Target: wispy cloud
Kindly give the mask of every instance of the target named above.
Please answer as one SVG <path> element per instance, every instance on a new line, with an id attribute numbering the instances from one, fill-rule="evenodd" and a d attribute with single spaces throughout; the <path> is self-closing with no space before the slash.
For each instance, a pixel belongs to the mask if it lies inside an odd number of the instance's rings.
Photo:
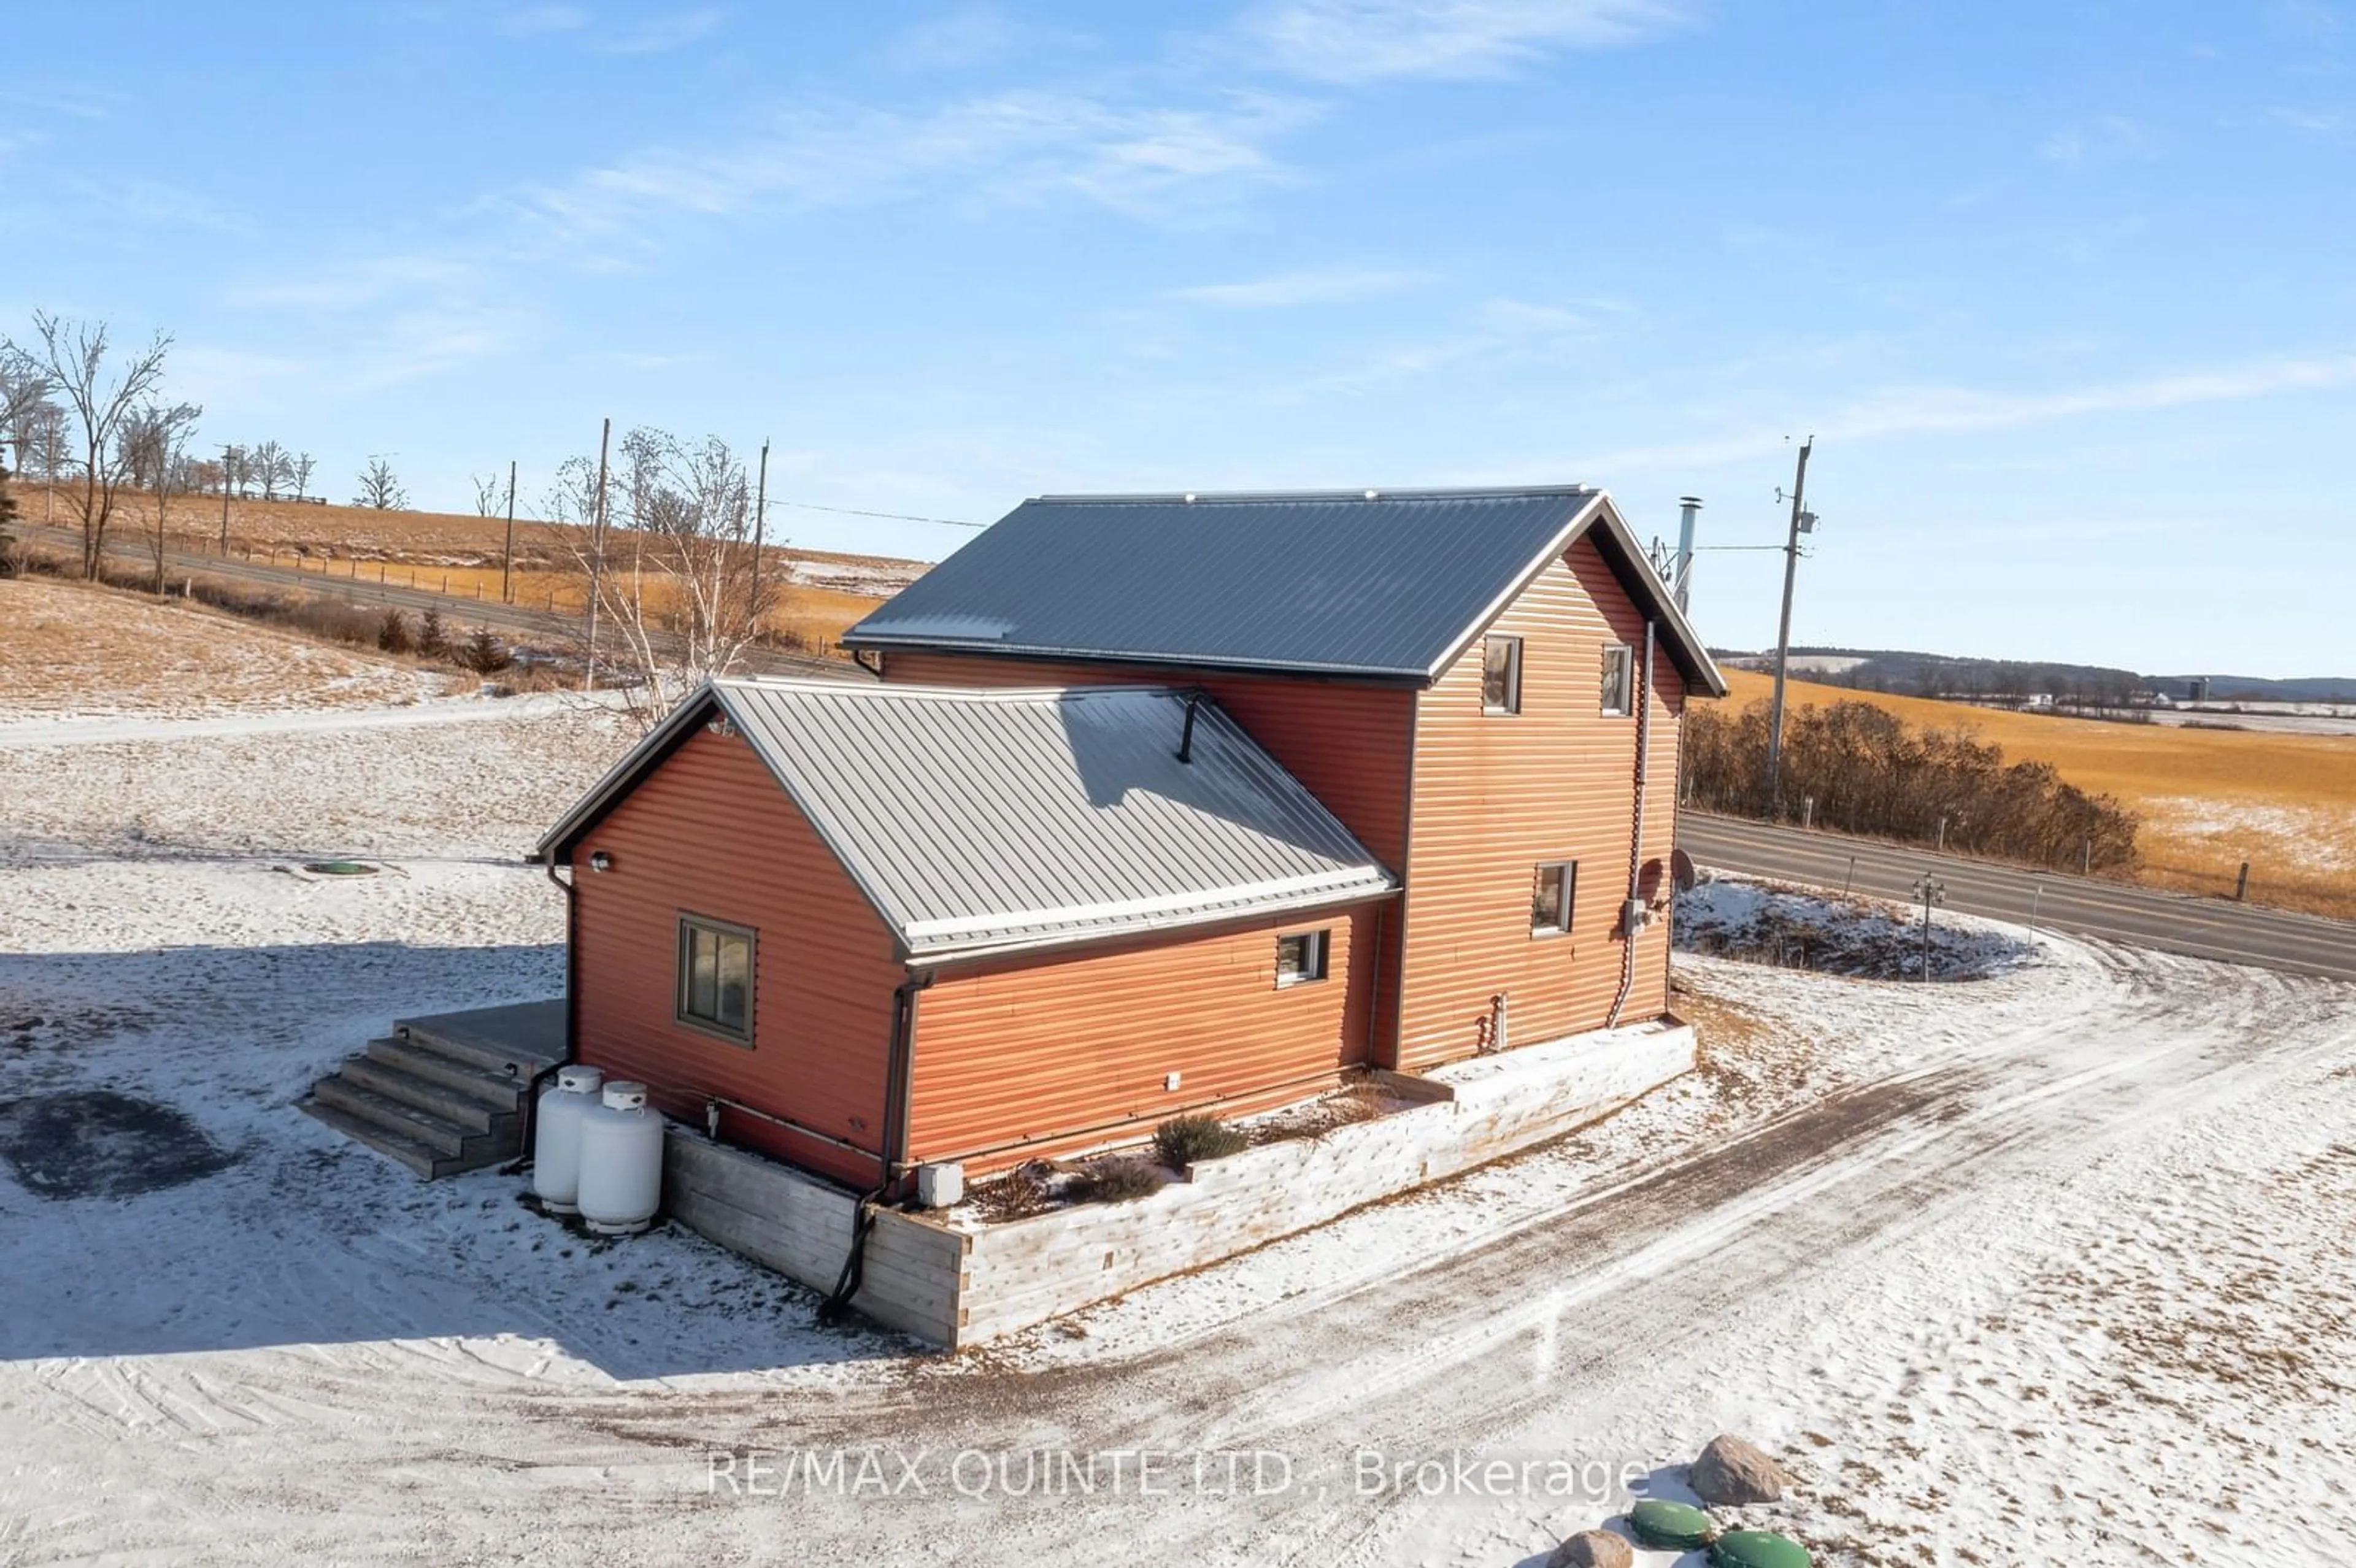
<path id="1" fill-rule="evenodd" d="M 1994 392 L 1957 387 L 1893 387 L 1855 400 L 1812 426 L 1821 438 L 1857 442 L 1929 435 L 1965 435 L 2106 414 L 2147 412 L 2356 387 L 2356 353 L 2253 361 L 2227 367 L 2046 392 Z M 1623 451 L 1597 460 L 1599 468 L 1699 467 L 1752 458 L 1782 450 L 1789 431 L 1762 425 L 1690 440 Z"/>
<path id="2" fill-rule="evenodd" d="M 718 30 L 727 21 L 727 11 L 718 7 L 704 7 L 636 18 L 631 24 L 597 37 L 592 45 L 602 52 L 618 55 L 644 55 L 666 52 L 691 45 Z"/>
<path id="3" fill-rule="evenodd" d="M 1565 304 L 1537 303 L 1509 298 L 1495 298 L 1483 303 L 1476 311 L 1476 318 L 1491 330 L 1503 335 L 1539 335 L 1557 336 L 1593 331 L 1608 318 L 1628 315 L 1628 307 L 1617 302 L 1603 300 L 1582 300 Z"/>
<path id="4" fill-rule="evenodd" d="M 569 37 L 593 52 L 617 55 L 654 54 L 688 46 L 723 27 L 729 13 L 718 6 L 630 15 L 626 19 L 607 22 L 585 6 L 557 3 L 529 5 L 497 13 L 489 23 L 498 32 L 515 38 Z"/>
<path id="5" fill-rule="evenodd" d="M 984 207 L 1032 203 L 1064 195 L 1149 219 L 1180 219 L 1286 176 L 1268 147 L 1274 138 L 1309 119 L 1314 106 L 1267 96 L 1236 95 L 1203 108 L 1132 105 L 1076 92 L 1011 91 L 911 113 L 845 105 L 791 112 L 734 142 L 699 147 L 648 149 L 525 195 L 520 206 L 536 224 L 574 237 L 621 237 L 664 214 L 726 215 L 761 208 L 846 207 L 902 198 L 948 184 L 959 202 Z"/>
<path id="6" fill-rule="evenodd" d="M 1022 31 L 998 6 L 969 3 L 904 28 L 886 48 L 891 63 L 912 69 L 958 69 L 994 62 L 1010 53 Z"/>
<path id="7" fill-rule="evenodd" d="M 500 31 L 513 37 L 527 37 L 578 32 L 589 27 L 594 19 L 588 10 L 577 5 L 560 3 L 528 6 L 502 13 L 495 18 L 494 25 Z"/>
<path id="8" fill-rule="evenodd" d="M 2106 115 L 2062 129 L 2039 147 L 2040 158 L 2067 167 L 2082 167 L 2149 159 L 2157 155 L 2157 146 L 2148 131 L 2135 120 L 2120 115 Z"/>
<path id="9" fill-rule="evenodd" d="M 1678 22 L 1678 13 L 1659 0 L 1271 0 L 1245 16 L 1242 37 L 1266 66 L 1312 80 L 1343 83 L 1408 78 L 1464 79 L 1500 75 L 1560 49 L 1601 48 L 1629 43 Z"/>
<path id="10" fill-rule="evenodd" d="M 113 105 L 122 101 L 122 94 L 116 91 L 65 86 L 38 90 L 0 89 L 0 104 L 16 105 L 39 112 L 88 120 L 105 119 Z"/>
<path id="11" fill-rule="evenodd" d="M 2311 112 L 2284 107 L 2276 107 L 2267 111 L 2269 118 L 2299 130 L 2319 134 L 2332 133 L 2340 129 L 2345 123 L 2341 115 Z"/>
<path id="12" fill-rule="evenodd" d="M 1194 303 L 1236 307 L 1281 307 L 1353 303 L 1396 293 L 1431 281 L 1431 274 L 1419 271 L 1339 267 L 1290 272 L 1244 282 L 1188 286 L 1169 291 L 1169 297 Z"/>
<path id="13" fill-rule="evenodd" d="M 2267 30 L 2283 38 L 2304 44 L 2337 39 L 2344 30 L 2344 23 L 2337 10 L 2319 0 L 2273 0 L 2263 8 L 2262 16 Z"/>

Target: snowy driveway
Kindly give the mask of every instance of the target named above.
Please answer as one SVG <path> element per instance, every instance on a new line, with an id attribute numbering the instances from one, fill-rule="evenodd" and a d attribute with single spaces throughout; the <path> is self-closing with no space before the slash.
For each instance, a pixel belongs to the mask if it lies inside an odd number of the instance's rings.
<path id="1" fill-rule="evenodd" d="M 495 1173 L 422 1185 L 286 1108 L 306 1082 L 391 1014 L 536 994 L 555 975 L 558 908 L 534 872 L 476 861 L 530 825 L 552 747 L 521 724 L 449 726 L 405 796 L 399 769 L 353 754 L 366 732 L 268 739 L 281 795 L 250 821 L 231 786 L 137 797 L 139 755 L 104 759 L 128 797 L 47 805 L 43 852 L 0 873 L 0 1100 L 111 1089 L 166 1103 L 237 1157 L 217 1174 L 136 1197 L 59 1199 L 0 1179 L 0 1563 L 95 1561 L 1089 1563 L 1521 1564 L 1626 1500 L 1618 1477 L 1681 1461 L 1716 1430 L 1738 1430 L 1796 1459 L 1808 1486 L 1774 1517 L 1837 1563 L 2324 1560 L 2356 1473 L 2356 988 L 2049 940 L 2038 964 L 1977 985 L 1889 986 L 1696 961 L 1684 968 L 1699 1007 L 1746 1014 L 1699 1072 L 1580 1136 L 1102 1308 L 975 1356 L 936 1359 L 881 1338 L 810 1331 L 808 1294 L 680 1235 L 591 1248 L 522 1211 Z M 359 832 L 411 874 L 326 885 L 183 855 L 337 850 Z M 236 778 L 248 739 L 153 741 L 162 776 Z M 1097 1460 L 1090 1480 L 1007 1496 L 1040 1452 Z M 171 852 L 120 833 L 107 814 L 168 814 Z M 1580 1496 L 1549 1496 L 1555 1459 L 1577 1461 Z M 432 795 L 463 772 L 475 786 L 437 819 Z M 849 1467 L 782 1478 L 813 1449 Z M 338 776 L 391 798 L 340 799 Z"/>

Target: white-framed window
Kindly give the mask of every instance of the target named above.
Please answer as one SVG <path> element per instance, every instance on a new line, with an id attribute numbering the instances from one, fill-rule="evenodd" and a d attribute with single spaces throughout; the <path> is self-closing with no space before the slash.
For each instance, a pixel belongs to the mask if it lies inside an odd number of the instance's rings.
<path id="1" fill-rule="evenodd" d="M 1609 644 L 1601 649 L 1601 712 L 1608 716 L 1624 716 L 1633 712 L 1634 678 L 1633 648 L 1627 644 Z"/>
<path id="2" fill-rule="evenodd" d="M 1577 863 L 1572 861 L 1539 863 L 1534 869 L 1530 905 L 1530 930 L 1533 937 L 1568 934 L 1572 927 L 1577 881 Z"/>
<path id="3" fill-rule="evenodd" d="M 1324 980 L 1328 973 L 1329 931 L 1320 930 L 1281 934 L 1277 938 L 1276 984 L 1280 988 Z"/>
<path id="4" fill-rule="evenodd" d="M 1483 705 L 1484 713 L 1501 715 L 1519 713 L 1521 706 L 1522 665 L 1523 640 L 1519 636 L 1490 635 L 1483 640 Z"/>
<path id="5" fill-rule="evenodd" d="M 680 1023 L 748 1047 L 753 1043 L 752 1021 L 755 936 L 752 929 L 692 914 L 681 914 L 679 923 L 677 1019 Z"/>

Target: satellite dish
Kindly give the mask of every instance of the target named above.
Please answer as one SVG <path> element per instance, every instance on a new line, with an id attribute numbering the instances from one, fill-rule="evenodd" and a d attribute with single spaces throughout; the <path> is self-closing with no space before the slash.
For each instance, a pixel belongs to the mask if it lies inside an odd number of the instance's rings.
<path id="1" fill-rule="evenodd" d="M 1673 850 L 1671 860 L 1672 879 L 1676 889 L 1681 891 L 1690 890 L 1697 885 L 1697 876 L 1695 865 L 1688 853 L 1680 848 Z"/>

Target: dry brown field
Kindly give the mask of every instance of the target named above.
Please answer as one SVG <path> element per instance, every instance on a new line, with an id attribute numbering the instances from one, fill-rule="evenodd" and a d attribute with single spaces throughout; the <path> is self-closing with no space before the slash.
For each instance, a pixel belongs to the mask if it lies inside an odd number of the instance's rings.
<path id="1" fill-rule="evenodd" d="M 497 603 L 504 588 L 511 602 L 524 607 L 580 610 L 587 601 L 588 583 L 578 564 L 582 528 L 519 517 L 514 525 L 512 570 L 502 572 L 509 532 L 505 518 L 231 498 L 226 515 L 219 496 L 170 496 L 163 508 L 169 548 L 202 554 L 227 549 L 229 555 L 341 578 L 389 582 Z M 814 650 L 830 649 L 843 630 L 923 570 L 923 562 L 770 545 L 762 559 L 788 585 L 764 629 L 794 635 Z M 134 559 L 145 549 L 155 522 L 152 496 L 125 495 L 109 530 L 110 553 Z M 65 485 L 51 501 L 38 484 L 16 484 L 21 519 L 72 528 L 75 515 Z M 610 536 L 609 557 L 616 572 L 631 571 L 640 537 L 618 528 Z"/>
<path id="2" fill-rule="evenodd" d="M 2050 762 L 2068 783 L 2091 793 L 2110 794 L 2140 816 L 2141 881 L 2203 895 L 2232 893 L 2243 861 L 2251 862 L 2252 896 L 2268 903 L 2346 918 L 2356 917 L 2356 737 L 2195 729 L 2079 719 L 1860 691 L 1795 680 L 1789 684 L 1791 707 L 1864 700 L 1925 728 L 1965 729 L 2003 748 L 2007 759 Z M 1727 672 L 1735 706 L 1766 699 L 1772 692 L 1772 677 L 1740 670 Z"/>

